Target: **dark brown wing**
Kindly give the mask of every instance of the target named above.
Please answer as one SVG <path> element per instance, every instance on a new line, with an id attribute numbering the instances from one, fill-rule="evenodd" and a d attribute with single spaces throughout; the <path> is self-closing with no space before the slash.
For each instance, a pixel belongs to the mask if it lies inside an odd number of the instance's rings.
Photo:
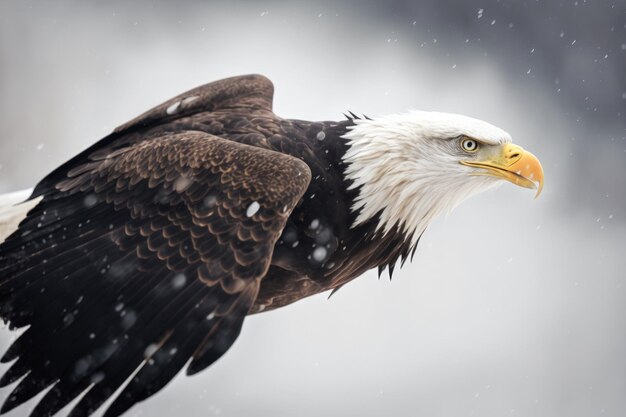
<path id="1" fill-rule="evenodd" d="M 260 109 L 271 111 L 274 90 L 272 82 L 262 75 L 253 74 L 228 78 L 198 87 L 181 94 L 157 106 L 127 123 L 115 129 L 115 134 L 138 128 L 145 128 L 157 124 L 161 124 L 167 121 L 178 119 L 201 112 L 213 112 L 218 110 L 244 108 L 248 110 L 253 109 Z"/>
<path id="2" fill-rule="evenodd" d="M 89 389 L 72 411 L 71 416 L 88 415 L 101 405 L 133 372 L 138 371 L 105 414 L 113 417 L 161 389 L 192 358 L 187 373 L 196 373 L 220 357 L 236 339 L 243 320 L 258 293 L 259 283 L 268 268 L 273 248 L 290 213 L 310 183 L 310 171 L 303 161 L 286 155 L 225 140 L 198 131 L 159 136 L 90 160 L 74 168 L 30 213 L 17 231 L 0 248 L 0 316 L 15 328 L 30 326 L 6 352 L 3 361 L 16 360 L 0 381 L 2 387 L 25 376 L 6 401 L 1 411 L 8 411 L 53 384 L 32 413 L 36 416 L 52 415 L 85 390 Z"/>
<path id="3" fill-rule="evenodd" d="M 54 191 L 55 185 L 66 177 L 67 172 L 97 154 L 107 154 L 118 149 L 126 147 L 146 139 L 146 133 L 151 129 L 150 135 L 154 135 L 160 126 L 169 125 L 166 130 L 173 131 L 188 130 L 193 127 L 193 122 L 189 122 L 189 118 L 204 113 L 211 113 L 221 111 L 253 117 L 255 113 L 262 113 L 273 116 L 272 105 L 274 88 L 272 82 L 264 76 L 256 74 L 250 74 L 222 79 L 190 90 L 155 107 L 129 122 L 115 129 L 113 133 L 99 141 L 84 151 L 60 166 L 44 178 L 35 188 L 32 196 L 40 196 L 50 191 Z M 181 126 L 171 126 L 180 121 Z"/>

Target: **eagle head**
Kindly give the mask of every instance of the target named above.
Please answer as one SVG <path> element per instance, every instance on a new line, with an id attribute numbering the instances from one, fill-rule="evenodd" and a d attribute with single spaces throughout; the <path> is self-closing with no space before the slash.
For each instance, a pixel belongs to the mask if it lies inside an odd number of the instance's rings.
<path id="1" fill-rule="evenodd" d="M 377 219 L 377 228 L 386 233 L 396 227 L 415 242 L 435 216 L 443 212 L 448 212 L 465 199 L 505 181 L 536 190 L 537 197 L 543 188 L 543 171 L 539 160 L 531 153 L 512 143 L 510 135 L 503 130 L 483 121 L 461 115 L 437 112 L 413 111 L 407 113 L 391 115 L 372 119 L 355 119 L 354 124 L 343 137 L 348 141 L 349 149 L 343 157 L 347 165 L 345 176 L 351 183 L 350 188 L 359 190 L 352 209 L 357 216 L 353 226 Z"/>

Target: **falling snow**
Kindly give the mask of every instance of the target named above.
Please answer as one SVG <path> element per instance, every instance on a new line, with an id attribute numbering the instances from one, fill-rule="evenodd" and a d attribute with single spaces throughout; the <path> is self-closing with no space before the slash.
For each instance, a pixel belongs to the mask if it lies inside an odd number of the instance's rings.
<path id="1" fill-rule="evenodd" d="M 185 274 L 181 273 L 179 273 L 172 278 L 172 287 L 175 289 L 179 289 L 183 287 L 187 281 L 187 278 Z"/>
<path id="2" fill-rule="evenodd" d="M 206 208 L 213 208 L 217 203 L 217 197 L 214 195 L 208 195 L 208 196 L 204 198 L 203 203 Z"/>
<path id="3" fill-rule="evenodd" d="M 144 357 L 148 358 L 153 356 L 157 351 L 159 348 L 160 347 L 156 344 L 151 344 L 147 346 L 144 351 Z"/>
<path id="4" fill-rule="evenodd" d="M 166 112 L 168 115 L 172 115 L 176 113 L 178 110 L 181 104 L 181 101 L 178 101 L 174 103 L 167 107 Z"/>
<path id="5" fill-rule="evenodd" d="M 102 381 L 105 377 L 106 376 L 104 372 L 97 372 L 92 375 L 91 374 L 90 380 L 92 384 L 96 384 Z"/>
<path id="6" fill-rule="evenodd" d="M 191 96 L 184 98 L 182 101 L 182 105 L 185 106 L 186 106 L 192 103 L 198 99 L 200 97 L 198 96 Z"/>
<path id="7" fill-rule="evenodd" d="M 181 193 L 188 189 L 193 183 L 193 181 L 191 178 L 184 176 L 179 176 L 174 182 L 174 190 L 179 193 Z"/>
<path id="8" fill-rule="evenodd" d="M 98 197 L 94 194 L 89 194 L 84 198 L 83 203 L 85 207 L 90 208 L 97 204 L 98 200 Z"/>
<path id="9" fill-rule="evenodd" d="M 312 256 L 314 260 L 318 262 L 322 262 L 326 259 L 327 255 L 327 249 L 323 247 L 317 247 L 313 252 Z"/>
<path id="10" fill-rule="evenodd" d="M 260 209 L 260 205 L 257 201 L 253 201 L 248 207 L 246 211 L 246 215 L 247 217 L 251 217 L 255 215 L 259 210 Z"/>
<path id="11" fill-rule="evenodd" d="M 561 398 L 583 398 L 569 415 L 623 415 L 623 396 L 614 386 L 624 386 L 623 344 L 619 332 L 606 331 L 624 328 L 623 250 L 626 164 L 624 60 L 626 49 L 622 3 L 589 1 L 553 2 L 532 0 L 525 2 L 455 3 L 454 10 L 435 0 L 417 8 L 408 1 L 400 14 L 373 7 L 323 6 L 262 9 L 256 5 L 237 7 L 236 22 L 216 5 L 210 19 L 178 7 L 174 16 L 156 3 L 147 9 L 128 3 L 107 18 L 120 30 L 109 31 L 93 16 L 68 9 L 62 14 L 44 2 L 15 14 L 7 2 L 7 36 L 6 61 L 21 64 L 5 66 L 5 80 L 18 79 L 23 68 L 37 68 L 37 57 L 45 56 L 51 44 L 63 44 L 70 59 L 50 60 L 49 97 L 55 98 L 49 115 L 35 101 L 23 112 L 13 111 L 31 95 L 9 87 L 2 98 L 6 109 L 2 124 L 10 135 L 3 141 L 0 185 L 4 191 L 32 185 L 57 162 L 98 140 L 97 134 L 112 128 L 105 119 L 142 111 L 139 97 L 149 103 L 175 91 L 152 82 L 175 75 L 183 89 L 219 78 L 223 69 L 206 72 L 216 57 L 229 57 L 251 41 L 274 46 L 316 76 L 293 76 L 291 68 L 275 69 L 276 104 L 295 115 L 288 106 L 306 94 L 308 106 L 324 113 L 350 103 L 354 96 L 365 112 L 401 111 L 410 106 L 465 112 L 504 125 L 523 146 L 538 154 L 552 180 L 547 179 L 545 199 L 526 203 L 523 191 L 508 187 L 461 207 L 422 242 L 422 258 L 400 271 L 406 278 L 388 287 L 373 286 L 365 302 L 382 308 L 351 309 L 348 296 L 319 311 L 321 327 L 313 332 L 322 344 L 270 345 L 283 360 L 301 359 L 310 369 L 311 384 L 321 387 L 341 361 L 332 353 L 362 339 L 372 342 L 374 352 L 383 351 L 395 330 L 419 325 L 419 332 L 406 332 L 392 355 L 379 355 L 386 363 L 375 362 L 366 342 L 352 359 L 374 377 L 383 367 L 386 376 L 368 391 L 380 396 L 381 408 L 365 408 L 358 394 L 338 404 L 338 410 L 361 404 L 354 414 L 371 415 L 391 404 L 409 404 L 401 397 L 403 376 L 439 374 L 442 383 L 426 387 L 423 415 L 437 413 L 440 398 L 466 398 L 457 409 L 451 400 L 449 415 L 476 414 L 498 407 L 504 415 L 541 414 L 548 410 L 564 415 Z M 320 213 L 306 213 L 300 230 L 283 231 L 283 246 L 325 268 L 332 268 L 334 232 Z M 223 398 L 209 386 L 197 405 L 184 404 L 190 413 L 225 414 L 256 395 L 271 399 L 272 389 L 291 378 L 274 375 L 273 384 L 240 387 Z M 138 39 L 153 39 L 146 53 L 162 61 L 145 81 L 130 79 L 143 67 L 129 58 Z M 111 260 L 96 267 L 106 275 L 91 278 L 114 281 L 142 269 L 140 262 Z M 59 326 L 78 322 L 94 298 L 87 292 L 68 299 L 68 310 L 59 314 Z M 475 224 L 509 224 L 513 207 L 517 235 L 506 245 L 494 245 L 491 234 Z M 107 304 L 117 329 L 132 326 L 141 310 L 128 303 Z M 119 61 L 104 53 L 84 52 L 84 26 L 96 42 L 98 36 L 116 46 Z M 69 370 L 95 384 L 111 376 L 94 370 L 92 356 L 85 356 Z M 374 52 L 376 65 L 356 77 L 346 50 Z M 200 96 L 190 95 L 158 108 L 171 120 L 199 103 Z M 114 341 L 98 323 L 80 335 L 79 343 L 109 346 Z M 486 362 L 488 370 L 507 369 L 511 372 L 489 372 L 493 389 L 464 363 Z M 84 208 L 105 207 L 104 194 L 84 194 L 75 201 Z M 209 214 L 228 202 L 220 193 L 198 201 Z M 316 148 L 333 151 L 330 134 L 318 129 L 311 135 Z M 169 290 L 183 288 L 190 280 L 183 274 L 171 274 L 161 287 Z M 114 81 L 88 80 L 74 69 L 99 68 L 94 74 L 116 74 Z M 368 326 L 323 325 L 324 319 L 336 320 L 336 307 L 349 316 L 343 319 Z M 285 415 L 296 415 L 307 390 L 293 391 L 292 408 L 285 404 Z M 478 353 L 466 346 L 498 346 L 506 353 L 496 365 L 488 348 Z M 171 181 L 168 191 L 188 192 L 193 183 L 183 177 Z M 36 240 L 39 245 L 71 235 L 68 229 Z M 15 38 L 24 28 L 30 37 L 28 54 Z M 443 328 L 452 348 L 442 352 L 437 339 Z M 123 231 L 116 219 L 106 218 L 101 229 Z M 240 206 L 249 218 L 259 212 L 259 202 Z M 240 340 L 237 349 L 254 354 L 259 346 Z M 31 295 L 40 300 L 54 291 L 43 286 Z M 314 91 L 305 83 L 323 79 L 324 91 Z M 310 312 L 294 309 L 289 312 L 301 323 Z M 146 358 L 154 355 L 161 345 L 151 344 L 143 351 Z M 182 353 L 169 344 L 156 356 Z M 239 36 L 212 37 L 237 26 Z M 56 113 L 73 122 L 61 130 Z M 324 405 L 311 404 L 311 414 L 323 414 Z M 336 349 L 323 349 L 325 337 L 337 344 Z M 564 346 L 572 347 L 555 362 L 553 356 Z M 119 101 L 130 88 L 136 96 L 123 103 Z M 213 53 L 181 54 L 191 47 Z M 149 414 L 149 404 L 128 414 Z M 116 103 L 116 114 L 106 115 L 110 103 Z M 381 338 L 372 338 L 371 329 L 381 329 Z M 433 310 L 440 320 L 428 326 Z M 549 362 L 555 372 L 545 373 L 544 364 Z M 454 88 L 438 96 L 442 85 Z M 418 348 L 423 354 L 404 359 Z M 459 334 L 445 329 L 472 329 Z M 396 413 L 409 415 L 415 410 L 403 409 Z M 397 313 L 406 312 L 421 310 L 425 315 Z M 469 240 L 479 251 L 467 250 Z M 82 58 L 77 68 L 71 56 Z M 33 115 L 43 115 L 37 123 L 32 122 Z M 104 115 L 101 121 L 92 119 L 93 114 Z M 357 336 L 346 338 L 346 328 Z M 300 48 L 304 39 L 312 48 Z M 343 9 L 340 19 L 330 19 Z M 510 375 L 520 376 L 512 385 Z M 453 383 L 460 376 L 464 386 Z"/>

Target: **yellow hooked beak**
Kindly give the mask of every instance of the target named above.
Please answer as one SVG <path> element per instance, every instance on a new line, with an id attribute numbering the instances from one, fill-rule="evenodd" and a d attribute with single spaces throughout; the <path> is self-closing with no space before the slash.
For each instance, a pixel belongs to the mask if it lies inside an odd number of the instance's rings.
<path id="1" fill-rule="evenodd" d="M 543 187 L 544 178 L 542 166 L 538 159 L 532 153 L 525 151 L 522 147 L 512 144 L 506 144 L 501 147 L 501 151 L 481 161 L 461 161 L 462 165 L 485 169 L 475 175 L 488 175 L 507 180 L 519 186 L 532 189 L 537 189 L 536 198 L 540 195 Z"/>

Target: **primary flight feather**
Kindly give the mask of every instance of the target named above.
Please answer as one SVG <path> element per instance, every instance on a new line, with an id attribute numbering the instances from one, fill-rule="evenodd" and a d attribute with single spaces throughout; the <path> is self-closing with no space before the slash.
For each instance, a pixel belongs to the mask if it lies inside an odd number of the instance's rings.
<path id="1" fill-rule="evenodd" d="M 8 229 L 0 246 L 0 317 L 14 328 L 27 328 L 2 357 L 3 362 L 15 361 L 0 380 L 3 387 L 21 379 L 0 410 L 5 413 L 50 387 L 32 411 L 30 416 L 51 416 L 85 391 L 69 415 L 88 416 L 124 385 L 104 415 L 117 416 L 164 387 L 186 364 L 188 375 L 203 370 L 226 352 L 238 336 L 245 316 L 273 309 L 326 290 L 335 290 L 371 268 L 392 272 L 398 259 L 403 263 L 414 252 L 420 237 L 435 216 L 452 208 L 465 199 L 504 180 L 541 191 L 544 176 L 538 159 L 513 143 L 508 133 L 487 123 L 460 115 L 417 111 L 371 119 L 352 115 L 339 122 L 316 122 L 282 119 L 272 112 L 273 84 L 261 75 L 246 75 L 213 82 L 175 97 L 124 125 L 43 178 L 25 204 L 0 210 L 0 225 Z"/>

